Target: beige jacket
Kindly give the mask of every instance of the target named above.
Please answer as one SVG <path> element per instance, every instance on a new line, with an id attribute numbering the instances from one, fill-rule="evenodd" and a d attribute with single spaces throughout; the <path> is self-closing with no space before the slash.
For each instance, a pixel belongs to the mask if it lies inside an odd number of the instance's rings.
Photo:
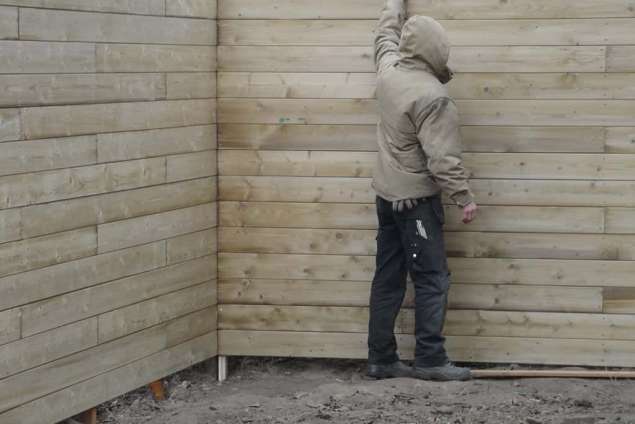
<path id="1" fill-rule="evenodd" d="M 375 61 L 378 73 L 377 94 L 380 118 L 378 126 L 378 138 L 379 152 L 373 180 L 373 187 L 379 196 L 389 201 L 426 197 L 439 193 L 442 189 L 458 206 L 465 206 L 474 200 L 468 185 L 468 174 L 462 163 L 458 111 L 444 84 L 451 80 L 451 72 L 447 65 L 450 47 L 446 33 L 439 23 L 430 17 L 414 16 L 404 24 L 406 13 L 404 0 L 388 0 L 379 22 L 375 44 Z"/>

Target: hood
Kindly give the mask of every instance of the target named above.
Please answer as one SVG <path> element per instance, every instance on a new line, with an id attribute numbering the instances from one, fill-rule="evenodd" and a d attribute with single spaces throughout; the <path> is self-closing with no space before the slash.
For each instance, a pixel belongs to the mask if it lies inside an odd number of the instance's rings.
<path id="1" fill-rule="evenodd" d="M 447 83 L 452 77 L 452 73 L 447 64 L 449 59 L 450 49 L 450 43 L 446 32 L 439 22 L 432 18 L 427 16 L 412 16 L 406 23 L 403 28 L 400 43 L 400 49 L 401 57 L 400 64 L 406 67 L 427 68 L 433 72 L 442 83 Z"/>

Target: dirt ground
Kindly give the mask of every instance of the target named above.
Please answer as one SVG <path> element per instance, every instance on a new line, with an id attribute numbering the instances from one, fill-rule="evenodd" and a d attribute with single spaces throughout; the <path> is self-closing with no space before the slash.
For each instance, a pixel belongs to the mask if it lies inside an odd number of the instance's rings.
<path id="1" fill-rule="evenodd" d="M 589 424 L 594 423 L 635 424 L 635 381 L 535 379 L 505 380 L 475 380 L 468 382 L 437 383 L 411 379 L 371 380 L 364 377 L 365 363 L 361 361 L 286 359 L 248 359 L 230 358 L 230 379 L 221 384 L 216 381 L 213 364 L 202 364 L 173 376 L 166 380 L 168 400 L 156 403 L 145 388 L 103 405 L 99 408 L 100 423 L 125 424 L 149 423 L 156 424 L 315 423 L 380 424 L 385 423 L 500 424 Z"/>

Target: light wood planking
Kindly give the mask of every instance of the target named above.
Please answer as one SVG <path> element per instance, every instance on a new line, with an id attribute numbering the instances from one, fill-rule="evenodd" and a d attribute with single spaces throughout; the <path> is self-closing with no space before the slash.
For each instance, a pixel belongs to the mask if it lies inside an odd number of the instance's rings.
<path id="1" fill-rule="evenodd" d="M 81 321 L 58 328 L 51 331 L 30 337 L 23 338 L 16 342 L 0 347 L 0 378 L 4 378 L 61 358 L 97 345 L 98 341 L 97 334 L 98 329 L 97 318 Z M 47 347 L 42 349 L 42 345 Z"/>
<path id="2" fill-rule="evenodd" d="M 98 44 L 96 48 L 96 72 L 207 72 L 216 70 L 216 48 L 208 46 L 182 46 L 160 45 L 120 44 Z"/>
<path id="3" fill-rule="evenodd" d="M 20 113 L 18 109 L 0 109 L 0 142 L 18 140 L 21 138 L 21 130 Z"/>
<path id="4" fill-rule="evenodd" d="M 166 3 L 166 15 L 175 16 L 199 17 L 211 19 L 216 18 L 217 14 L 217 0 L 174 0 Z"/>
<path id="5" fill-rule="evenodd" d="M 342 46 L 329 47 L 321 46 L 218 46 L 218 69 L 224 71 L 265 72 L 373 72 L 374 68 L 372 51 L 370 47 Z M 450 65 L 456 72 L 605 72 L 606 47 L 598 46 L 510 46 L 508 47 L 481 47 L 477 49 L 470 47 L 456 47 L 452 49 Z M 615 72 L 626 72 L 618 62 L 611 70 Z M 619 57 L 628 56 L 627 52 L 620 50 L 614 50 Z"/>
<path id="6" fill-rule="evenodd" d="M 623 234 L 635 234 L 635 209 L 629 208 L 606 208 L 606 233 Z"/>
<path id="7" fill-rule="evenodd" d="M 617 127 L 612 127 L 607 130 L 606 145 L 607 152 L 618 153 L 631 154 L 635 153 L 635 127 L 627 127 L 623 128 Z"/>
<path id="8" fill-rule="evenodd" d="M 448 87 L 450 95 L 457 99 L 635 99 L 635 91 L 632 87 L 635 82 L 635 76 L 629 73 L 460 73 L 455 75 Z M 219 97 L 252 98 L 375 98 L 375 73 L 319 73 L 219 72 Z"/>
<path id="9" fill-rule="evenodd" d="M 613 46 L 607 47 L 607 62 L 606 66 L 608 72 L 635 72 L 634 57 L 635 59 L 635 46 Z"/>
<path id="10" fill-rule="evenodd" d="M 211 319 L 216 313 L 211 309 L 207 309 L 161 325 L 118 339 L 52 362 L 0 381 L 1 392 L 0 399 L 0 411 L 5 412 L 12 408 L 51 393 L 64 386 L 72 385 L 105 372 L 115 369 L 123 364 L 129 363 L 186 341 L 200 335 L 210 332 L 216 323 Z M 9 390 L 10 387 L 21 387 L 23 390 Z M 95 361 L 97 355 L 101 360 Z"/>
<path id="11" fill-rule="evenodd" d="M 8 424 L 39 424 L 48 420 L 60 420 L 70 415 L 81 412 L 106 399 L 111 399 L 123 392 L 131 391 L 148 383 L 167 376 L 216 355 L 217 349 L 217 339 L 216 330 L 130 363 L 53 393 L 11 410 L 1 415 L 1 419 Z"/>
<path id="12" fill-rule="evenodd" d="M 33 41 L 0 41 L 0 73 L 8 74 L 35 73 L 39 74 L 62 73 L 83 73 L 96 71 L 95 45 L 88 43 L 37 42 Z M 58 60 L 61 56 L 65 60 Z"/>
<path id="13" fill-rule="evenodd" d="M 215 98 L 217 90 L 216 77 L 215 73 L 207 72 L 194 72 L 190 73 L 169 73 L 166 78 L 167 84 L 167 99 L 184 99 L 207 98 Z"/>
<path id="14" fill-rule="evenodd" d="M 54 106 L 22 109 L 23 131 L 27 139 L 88 134 L 99 132 L 106 132 L 127 131 L 212 124 L 215 120 L 216 103 L 212 100 L 175 100 L 169 101 L 118 103 L 68 106 Z"/>
<path id="15" fill-rule="evenodd" d="M 18 9 L 14 7 L 6 7 L 0 6 L 0 40 L 5 39 L 18 39 Z"/>
<path id="16" fill-rule="evenodd" d="M 635 236 L 630 235 L 576 234 L 560 234 L 494 233 L 473 232 L 471 227 L 465 225 L 464 232 L 446 232 L 445 237 L 446 251 L 451 257 L 499 258 L 570 259 L 597 259 L 630 261 L 635 260 Z M 311 254 L 366 255 L 376 255 L 376 231 L 360 229 L 320 229 L 310 228 L 298 229 L 276 228 L 244 228 L 224 227 L 219 230 L 219 237 L 224 252 Z"/>
<path id="17" fill-rule="evenodd" d="M 519 19 L 501 20 L 443 20 L 439 23 L 447 30 L 450 43 L 454 46 L 522 46 L 606 45 L 622 45 L 635 44 L 635 36 L 631 30 L 635 23 L 635 18 L 625 18 L 599 19 L 560 19 L 538 20 Z M 318 20 L 224 20 L 219 22 L 220 44 L 225 45 L 297 45 L 320 46 L 372 46 L 377 20 L 336 20 L 320 19 Z"/>
<path id="18" fill-rule="evenodd" d="M 118 14 L 95 13 L 24 8 L 20 14 L 20 39 L 27 40 L 130 43 L 136 43 L 184 45 L 216 45 L 216 27 L 214 21 L 160 17 Z"/>
<path id="19" fill-rule="evenodd" d="M 0 177 L 0 208 L 8 208 L 55 201 L 90 195 L 136 188 L 165 182 L 165 158 L 158 158 L 132 161 L 57 170 L 35 173 L 22 174 Z"/>
<path id="20" fill-rule="evenodd" d="M 222 227 L 254 227 L 360 229 L 375 229 L 377 225 L 375 204 L 317 203 L 238 202 L 221 202 L 219 206 L 219 222 Z M 546 233 L 564 233 L 569 231 L 577 233 L 604 233 L 604 208 L 519 207 L 515 206 L 482 206 L 479 211 L 479 219 L 466 226 L 461 221 L 461 211 L 453 206 L 445 206 L 446 218 L 445 229 L 451 231 L 492 231 L 505 232 L 514 231 Z"/>
<path id="21" fill-rule="evenodd" d="M 0 312 L 0 346 L 11 342 L 20 339 L 20 318 L 21 318 L 19 309 L 13 309 Z"/>
<path id="22" fill-rule="evenodd" d="M 635 348 L 633 341 L 576 339 L 558 339 L 530 338 L 450 336 L 447 341 L 448 354 L 457 361 L 476 362 L 509 362 L 509 358 L 515 358 L 518 363 L 539 364 L 568 365 L 572 363 L 594 366 L 608 366 L 626 364 L 632 367 Z M 290 332 L 222 330 L 219 333 L 219 355 L 247 355 L 251 352 L 258 351 L 264 356 L 293 356 L 316 357 L 362 358 L 367 356 L 367 334 L 319 332 Z M 403 359 L 413 359 L 414 340 L 412 336 L 401 335 L 397 339 Z"/>
<path id="23" fill-rule="evenodd" d="M 99 322 L 99 343 L 103 343 L 126 335 L 196 311 L 216 305 L 216 282 L 208 282 L 203 284 L 171 293 L 100 315 L 98 318 Z"/>
<path id="24" fill-rule="evenodd" d="M 205 230 L 172 238 L 167 241 L 167 249 L 166 256 L 168 265 L 178 263 L 208 255 L 212 255 L 216 253 L 218 249 L 217 229 L 215 228 Z"/>
<path id="25" fill-rule="evenodd" d="M 635 120 L 632 115 L 632 111 L 635 107 L 635 100 L 579 100 L 575 101 L 563 100 L 460 100 L 456 102 L 464 125 L 487 125 L 520 126 L 530 123 L 539 126 L 601 126 L 605 125 L 622 126 L 635 126 Z M 366 99 L 257 99 L 219 99 L 219 122 L 224 123 L 308 124 L 374 124 L 377 120 L 377 105 L 375 101 Z"/>
<path id="26" fill-rule="evenodd" d="M 595 155 L 587 154 L 555 154 L 465 153 L 462 158 L 472 178 L 485 179 L 561 179 L 584 180 L 628 180 L 635 172 L 635 156 L 626 154 Z M 219 162 L 221 174 L 229 176 L 312 176 L 371 177 L 376 160 L 376 153 L 354 152 L 270 151 L 225 150 L 220 152 Z"/>
<path id="27" fill-rule="evenodd" d="M 1 0 L 0 4 L 12 5 L 26 7 L 54 9 L 79 10 L 87 11 L 112 12 L 134 14 L 163 15 L 165 11 L 164 0 L 136 0 L 132 2 L 128 0 L 110 0 L 106 1 L 100 0 Z"/>
<path id="28" fill-rule="evenodd" d="M 635 182 L 629 181 L 521 180 L 472 180 L 471 187 L 475 193 L 477 201 L 482 205 L 537 206 L 572 206 L 589 207 L 624 206 L 631 207 L 635 205 L 635 197 L 631 195 L 635 189 Z M 362 178 L 350 178 L 322 177 L 318 179 L 310 177 L 237 177 L 228 176 L 219 178 L 220 200 L 231 201 L 258 201 L 336 203 L 372 203 L 376 196 L 370 185 L 370 179 Z"/>
<path id="29" fill-rule="evenodd" d="M 0 245 L 0 255 L 3 259 L 0 263 L 0 276 L 10 275 L 69 261 L 97 254 L 97 233 L 94 227 L 82 229 L 19 241 L 7 243 Z"/>
<path id="30" fill-rule="evenodd" d="M 376 125 L 296 125 L 274 124 L 222 124 L 218 126 L 220 148 L 229 149 L 295 150 L 358 151 L 377 151 Z M 465 152 L 544 152 L 599 153 L 604 152 L 605 138 L 605 129 L 601 127 L 507 127 L 485 126 L 466 126 L 461 128 Z M 622 144 L 628 146 L 631 140 L 625 140 L 624 132 L 629 128 L 621 128 L 622 132 L 609 128 L 609 145 Z M 629 153 L 629 151 L 618 152 L 616 153 Z"/>
<path id="31" fill-rule="evenodd" d="M 453 282 L 469 284 L 511 284 L 604 287 L 629 287 L 633 285 L 631 275 L 635 268 L 635 261 L 535 259 L 481 258 L 449 258 L 449 264 Z M 375 267 L 375 258 L 371 256 L 339 255 L 306 255 L 235 253 L 223 253 L 219 253 L 219 278 L 224 280 L 236 278 L 249 279 L 296 279 L 356 281 L 368 281 L 373 278 Z"/>
<path id="32" fill-rule="evenodd" d="M 166 174 L 167 182 L 187 180 L 217 175 L 217 154 L 216 150 L 208 150 L 206 151 L 168 156 L 166 165 L 167 169 Z"/>
<path id="33" fill-rule="evenodd" d="M 100 253 L 116 250 L 132 246 L 169 238 L 201 230 L 215 226 L 217 221 L 216 212 L 216 202 L 186 208 L 109 223 L 98 225 L 98 249 Z"/>
<path id="34" fill-rule="evenodd" d="M 215 278 L 215 263 L 211 257 L 205 257 L 196 260 L 166 267 L 70 293 L 27 305 L 22 308 L 22 335 L 27 336 L 43 332 L 56 327 L 103 313 L 205 282 Z"/>
<path id="35" fill-rule="evenodd" d="M 22 238 L 21 223 L 21 215 L 20 210 L 16 209 L 0 210 L 0 244 L 21 239 Z"/>
<path id="36" fill-rule="evenodd" d="M 142 246 L 66 262 L 7 277 L 0 278 L 0 310 L 21 305 L 56 296 L 66 293 L 152 270 L 166 265 L 166 247 L 164 241 Z"/>
<path id="37" fill-rule="evenodd" d="M 609 287 L 604 289 L 603 296 L 604 303 L 603 306 L 603 312 L 611 314 L 635 314 L 635 290 L 631 287 L 624 288 L 618 287 Z"/>
<path id="38" fill-rule="evenodd" d="M 0 176 L 56 169 L 75 167 L 97 163 L 97 150 L 96 137 L 91 136 L 38 140 L 4 143 L 2 147 L 3 154 L 0 158 Z"/>
<path id="39" fill-rule="evenodd" d="M 465 310 L 449 310 L 444 330 L 446 335 L 454 336 L 526 337 L 549 338 L 576 338 L 633 340 L 632 330 L 635 325 L 635 318 L 630 315 L 609 315 L 569 313 Z M 247 305 L 235 305 L 229 304 L 219 307 L 219 329 L 224 330 L 295 331 L 305 332 L 312 331 L 366 333 L 368 329 L 368 307 L 339 307 Z M 404 309 L 397 319 L 395 331 L 399 334 L 414 334 L 414 309 Z"/>
<path id="40" fill-rule="evenodd" d="M 514 0 L 504 3 L 497 0 L 452 0 L 448 1 L 410 0 L 408 11 L 412 14 L 425 14 L 440 19 L 503 19 L 526 18 L 584 18 L 607 17 L 635 17 L 635 5 L 629 0 L 608 0 L 600 2 L 593 0 L 583 0 L 578 2 L 575 8 L 571 8 L 569 3 L 549 0 Z M 325 0 L 318 3 L 311 0 L 273 0 L 266 2 L 255 0 L 219 0 L 219 17 L 225 19 L 377 19 L 383 4 L 383 0 Z"/>
<path id="41" fill-rule="evenodd" d="M 28 106 L 91 103 L 119 101 L 139 101 L 164 99 L 166 95 L 166 87 L 165 80 L 162 75 L 153 73 L 145 74 L 65 74 L 43 75 L 0 75 L 0 89 L 4 93 L 0 101 L 0 106 Z"/>
<path id="42" fill-rule="evenodd" d="M 25 237 L 30 237 L 88 226 L 100 224 L 142 216 L 212 202 L 216 197 L 216 181 L 211 178 L 195 180 L 165 185 L 161 185 L 139 189 L 55 202 L 27 207 L 22 209 L 22 232 Z"/>
<path id="43" fill-rule="evenodd" d="M 139 131 L 104 134 L 98 134 L 98 154 L 99 162 L 105 162 L 120 161 L 181 153 L 185 153 L 216 148 L 216 125 L 211 125 L 184 127 Z"/>

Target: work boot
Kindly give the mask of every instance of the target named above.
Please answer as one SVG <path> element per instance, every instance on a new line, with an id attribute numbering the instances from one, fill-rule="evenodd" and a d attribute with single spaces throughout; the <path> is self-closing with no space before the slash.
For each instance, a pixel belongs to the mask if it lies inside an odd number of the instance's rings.
<path id="1" fill-rule="evenodd" d="M 463 381 L 470 380 L 472 377 L 470 368 L 458 367 L 448 360 L 444 365 L 433 367 L 413 367 L 413 377 L 424 380 L 447 381 Z"/>
<path id="2" fill-rule="evenodd" d="M 393 362 L 395 363 L 385 365 L 381 364 L 368 364 L 368 376 L 373 378 L 380 379 L 391 378 L 408 377 L 412 377 L 412 368 L 404 364 L 400 361 Z"/>

